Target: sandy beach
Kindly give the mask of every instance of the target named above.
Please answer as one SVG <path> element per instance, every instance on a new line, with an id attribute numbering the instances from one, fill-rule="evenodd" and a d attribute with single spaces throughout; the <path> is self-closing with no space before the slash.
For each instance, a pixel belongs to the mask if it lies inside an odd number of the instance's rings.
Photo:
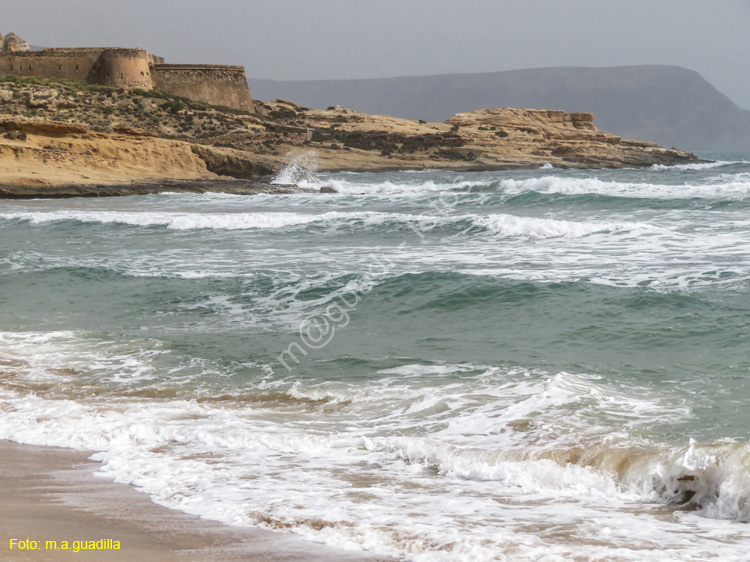
<path id="1" fill-rule="evenodd" d="M 61 561 L 129 561 L 133 560 L 171 562 L 219 560 L 283 561 L 288 562 L 316 560 L 347 561 L 376 561 L 385 559 L 334 550 L 299 540 L 292 536 L 259 529 L 233 528 L 157 506 L 145 495 L 128 486 L 113 483 L 93 475 L 98 463 L 89 460 L 86 453 L 58 448 L 34 447 L 0 440 L 0 559 L 16 562 Z M 46 541 L 67 542 L 110 539 L 120 542 L 120 550 L 51 551 L 46 549 Z M 11 539 L 39 541 L 37 550 L 9 549 Z"/>

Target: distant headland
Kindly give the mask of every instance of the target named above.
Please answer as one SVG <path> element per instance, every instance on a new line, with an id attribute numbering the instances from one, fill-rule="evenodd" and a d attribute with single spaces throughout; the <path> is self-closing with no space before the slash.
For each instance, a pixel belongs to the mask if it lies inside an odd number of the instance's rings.
<path id="1" fill-rule="evenodd" d="M 168 94 L 205 102 L 210 104 L 251 111 L 253 102 L 247 82 L 244 67 L 227 65 L 181 64 L 165 64 L 164 59 L 142 49 L 114 48 L 46 48 L 40 51 L 32 51 L 26 41 L 12 33 L 4 37 L 0 33 L 0 74 L 51 79 L 63 79 L 130 90 L 139 89 L 147 91 L 157 89 Z"/>

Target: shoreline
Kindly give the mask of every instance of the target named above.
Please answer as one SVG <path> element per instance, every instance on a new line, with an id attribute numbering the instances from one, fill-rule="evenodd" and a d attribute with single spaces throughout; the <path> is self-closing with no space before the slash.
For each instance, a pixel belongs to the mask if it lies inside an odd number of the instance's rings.
<path id="1" fill-rule="evenodd" d="M 172 192 L 177 193 L 222 193 L 242 195 L 269 194 L 317 193 L 317 191 L 291 186 L 274 185 L 267 183 L 239 179 L 205 180 L 179 180 L 159 180 L 134 183 L 83 185 L 77 184 L 53 185 L 44 185 L 0 184 L 0 200 L 57 199 L 80 197 L 90 198 L 147 195 Z"/>
<path id="2" fill-rule="evenodd" d="M 646 168 L 658 164 L 667 166 L 703 162 L 695 154 L 674 148 L 668 149 L 649 142 L 624 139 L 597 129 L 592 113 L 570 113 L 554 110 L 498 108 L 459 113 L 441 124 L 359 113 L 348 109 L 315 110 L 280 101 L 259 104 L 258 113 L 246 122 L 223 116 L 226 122 L 218 129 L 211 124 L 209 134 L 194 123 L 197 115 L 172 113 L 159 104 L 148 110 L 173 124 L 168 129 L 146 130 L 141 115 L 146 100 L 123 94 L 113 106 L 106 96 L 87 97 L 87 93 L 70 91 L 71 99 L 85 100 L 88 109 L 59 119 L 50 114 L 40 120 L 21 100 L 40 94 L 31 83 L 11 92 L 19 104 L 4 105 L 18 113 L 0 123 L 0 197 L 13 198 L 137 195 L 177 188 L 197 192 L 212 190 L 233 192 L 241 182 L 265 183 L 295 159 L 315 158 L 318 172 L 385 172 L 432 169 L 462 173 L 540 169 L 549 164 L 558 169 L 601 169 Z M 82 123 L 96 108 L 109 111 L 96 123 Z M 109 122 L 110 132 L 104 132 L 101 122 Z M 107 117 L 114 113 L 121 117 L 113 121 Z M 205 115 L 199 119 L 215 120 Z"/>
<path id="3" fill-rule="evenodd" d="M 103 197 L 137 196 L 164 193 L 220 193 L 240 195 L 268 194 L 331 193 L 330 188 L 323 187 L 319 190 L 291 185 L 274 185 L 269 182 L 274 178 L 270 177 L 265 180 L 247 180 L 238 178 L 210 180 L 186 180 L 174 179 L 144 180 L 139 182 L 103 184 L 54 184 L 42 185 L 6 184 L 0 183 L 0 200 L 61 199 L 80 197 L 90 198 Z M 339 168 L 331 169 L 323 168 L 317 171 L 323 173 L 338 173 L 342 172 L 363 173 L 382 173 L 412 171 L 461 172 L 488 172 L 540 170 L 539 164 L 535 163 L 527 166 L 515 165 L 448 167 L 433 166 L 358 168 Z M 619 169 L 614 167 L 580 167 L 560 165 L 555 167 L 556 170 L 592 170 Z M 696 163 L 711 163 L 714 161 L 698 159 Z"/>
<path id="4" fill-rule="evenodd" d="M 129 486 L 94 476 L 98 463 L 88 459 L 88 453 L 63 448 L 31 446 L 0 440 L 0 558 L 13 562 L 69 561 L 92 562 L 106 559 L 115 562 L 130 562 L 134 559 L 144 562 L 178 562 L 216 560 L 232 560 L 276 562 L 300 562 L 314 560 L 329 560 L 333 562 L 396 562 L 389 558 L 370 555 L 364 552 L 338 550 L 304 540 L 293 535 L 251 527 L 232 527 L 157 505 L 146 495 Z M 120 550 L 46 551 L 46 541 L 70 541 L 107 540 L 120 541 Z M 28 539 L 40 542 L 37 550 L 9 550 L 10 539 Z"/>

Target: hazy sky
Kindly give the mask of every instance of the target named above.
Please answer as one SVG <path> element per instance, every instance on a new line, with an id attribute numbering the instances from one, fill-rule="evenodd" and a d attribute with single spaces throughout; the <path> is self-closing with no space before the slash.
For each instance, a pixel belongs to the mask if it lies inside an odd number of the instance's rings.
<path id="1" fill-rule="evenodd" d="M 245 64 L 248 77 L 278 79 L 361 78 L 464 72 L 481 72 L 551 66 L 603 66 L 645 64 L 673 64 L 696 70 L 739 105 L 750 109 L 750 0 L 240 0 L 28 0 L 3 3 L 1 32 L 14 31 L 33 44 L 45 46 L 139 46 L 175 62 Z"/>

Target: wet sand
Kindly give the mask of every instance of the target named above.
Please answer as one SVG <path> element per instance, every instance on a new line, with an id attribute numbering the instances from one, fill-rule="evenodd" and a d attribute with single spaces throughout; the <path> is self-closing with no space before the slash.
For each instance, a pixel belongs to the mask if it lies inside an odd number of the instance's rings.
<path id="1" fill-rule="evenodd" d="M 291 562 L 319 560 L 337 561 L 387 562 L 386 558 L 368 556 L 362 553 L 336 550 L 301 540 L 291 535 L 251 528 L 230 527 L 158 506 L 145 495 L 126 485 L 116 484 L 93 475 L 99 464 L 87 459 L 88 454 L 66 449 L 29 446 L 0 441 L 0 559 L 13 562 L 64 561 L 156 561 L 167 562 L 246 561 Z M 112 539 L 120 542 L 121 550 L 81 551 L 45 550 L 46 541 L 70 541 Z M 30 539 L 40 542 L 37 550 L 10 550 L 10 539 Z"/>

